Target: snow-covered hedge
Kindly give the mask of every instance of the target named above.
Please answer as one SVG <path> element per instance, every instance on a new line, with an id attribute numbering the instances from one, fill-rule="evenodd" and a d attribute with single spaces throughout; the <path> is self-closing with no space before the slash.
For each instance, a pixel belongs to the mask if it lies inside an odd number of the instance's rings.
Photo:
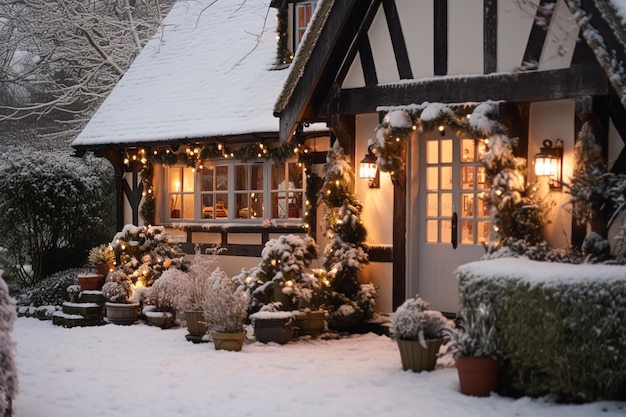
<path id="1" fill-rule="evenodd" d="M 551 263 L 509 258 L 475 262 L 463 265 L 457 270 L 462 307 L 476 308 L 481 303 L 487 303 L 497 316 L 496 334 L 504 371 L 500 391 L 505 394 L 539 396 L 552 395 L 563 401 L 584 402 L 605 399 L 624 399 L 626 393 L 626 266 L 586 264 L 578 265 Z"/>
<path id="2" fill-rule="evenodd" d="M 9 417 L 12 415 L 12 402 L 18 390 L 18 381 L 16 365 L 14 359 L 15 345 L 11 338 L 11 334 L 16 317 L 16 307 L 15 302 L 9 294 L 7 285 L 4 280 L 0 277 L 0 416 Z"/>

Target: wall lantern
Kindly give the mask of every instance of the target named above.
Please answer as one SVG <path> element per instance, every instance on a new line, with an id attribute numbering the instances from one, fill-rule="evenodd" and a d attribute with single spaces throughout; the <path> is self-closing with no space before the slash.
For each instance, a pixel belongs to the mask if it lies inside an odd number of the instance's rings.
<path id="1" fill-rule="evenodd" d="M 367 179 L 369 188 L 379 188 L 379 170 L 376 162 L 377 158 L 372 152 L 370 145 L 368 148 L 368 153 L 366 154 L 364 159 L 360 161 L 359 175 L 361 179 Z"/>
<path id="2" fill-rule="evenodd" d="M 548 139 L 545 139 L 539 153 L 534 156 L 535 174 L 537 177 L 544 176 L 548 177 L 549 181 L 549 185 L 551 189 L 562 189 L 562 168 L 563 146 L 562 140 L 557 139 L 555 143 Z"/>

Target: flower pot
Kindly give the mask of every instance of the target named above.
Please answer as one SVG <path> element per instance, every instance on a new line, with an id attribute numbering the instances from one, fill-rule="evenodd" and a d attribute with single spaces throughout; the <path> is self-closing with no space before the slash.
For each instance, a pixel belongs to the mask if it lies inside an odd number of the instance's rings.
<path id="1" fill-rule="evenodd" d="M 439 349 L 442 343 L 441 339 L 426 340 L 426 349 L 418 341 L 410 340 L 397 339 L 397 342 L 401 358 L 403 370 L 412 370 L 413 372 L 430 371 L 434 370 Z"/>
<path id="2" fill-rule="evenodd" d="M 100 263 L 94 265 L 97 271 L 101 276 L 106 278 L 109 272 L 113 267 L 114 266 L 106 263 Z"/>
<path id="3" fill-rule="evenodd" d="M 175 321 L 174 316 L 171 312 L 159 311 L 149 311 L 144 313 L 145 317 L 149 324 L 156 327 L 160 327 L 162 329 L 167 329 L 175 325 Z"/>
<path id="4" fill-rule="evenodd" d="M 80 285 L 81 291 L 92 290 L 97 290 L 101 289 L 103 283 L 102 281 L 102 277 L 100 274 L 92 273 L 83 273 L 77 275 L 78 280 Z"/>
<path id="5" fill-rule="evenodd" d="M 187 324 L 189 335 L 202 338 L 208 331 L 208 327 L 206 323 L 204 318 L 203 311 L 185 311 L 184 313 Z"/>
<path id="6" fill-rule="evenodd" d="M 262 343 L 267 343 L 274 342 L 280 344 L 285 344 L 292 340 L 293 334 L 293 329 L 292 325 L 293 321 L 293 315 L 288 312 L 278 312 L 274 313 L 260 312 L 252 315 L 251 318 L 254 324 L 254 332 L 256 340 Z"/>
<path id="7" fill-rule="evenodd" d="M 109 322 L 114 323 L 112 324 L 127 325 L 134 324 L 137 320 L 138 313 L 139 303 L 117 303 L 105 302 L 106 312 L 106 316 Z"/>
<path id="8" fill-rule="evenodd" d="M 295 316 L 294 327 L 296 327 L 298 336 L 305 336 L 318 337 L 324 329 L 325 321 L 325 311 L 319 310 L 315 311 L 300 312 Z"/>
<path id="9" fill-rule="evenodd" d="M 456 360 L 456 366 L 458 373 L 461 393 L 472 396 L 483 397 L 489 396 L 497 387 L 499 376 L 499 364 L 496 359 L 489 357 L 461 357 Z"/>
<path id="10" fill-rule="evenodd" d="M 237 333 L 232 333 L 216 332 L 214 331 L 211 333 L 215 349 L 216 350 L 241 351 L 246 332 L 242 331 Z"/>

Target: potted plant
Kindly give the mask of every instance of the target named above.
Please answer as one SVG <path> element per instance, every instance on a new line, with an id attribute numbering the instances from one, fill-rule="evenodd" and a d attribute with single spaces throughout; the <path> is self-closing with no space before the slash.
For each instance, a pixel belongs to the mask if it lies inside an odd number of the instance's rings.
<path id="1" fill-rule="evenodd" d="M 81 289 L 80 285 L 76 284 L 72 284 L 67 287 L 67 290 L 70 300 L 71 303 L 76 303 L 78 300 L 79 295 L 81 291 Z"/>
<path id="2" fill-rule="evenodd" d="M 237 285 L 236 281 L 228 277 L 223 270 L 217 268 L 211 275 L 203 307 L 205 320 L 211 332 L 212 339 L 217 350 L 225 350 L 240 351 L 245 337 L 244 324 L 247 317 L 249 302 L 248 293 Z"/>
<path id="3" fill-rule="evenodd" d="M 105 304 L 106 312 L 106 316 L 109 322 L 116 324 L 134 324 L 137 320 L 139 303 L 132 300 L 133 294 L 133 285 L 131 280 L 122 269 L 115 269 L 109 273 L 105 283 L 102 288 L 102 293 L 107 301 Z"/>
<path id="4" fill-rule="evenodd" d="M 293 334 L 293 327 L 294 315 L 288 311 L 280 311 L 281 303 L 272 303 L 265 306 L 259 311 L 249 316 L 251 320 L 254 328 L 254 335 L 257 341 L 264 343 L 268 343 L 272 342 L 280 344 L 285 344 L 292 340 Z"/>
<path id="5" fill-rule="evenodd" d="M 397 342 L 400 353 L 402 364 L 404 370 L 410 369 L 414 372 L 427 371 L 432 371 L 435 367 L 438 352 L 443 341 L 448 338 L 451 333 L 449 329 L 454 326 L 452 322 L 444 317 L 441 312 L 429 309 L 429 304 L 418 295 L 406 300 L 391 316 L 391 335 Z"/>
<path id="6" fill-rule="evenodd" d="M 495 331 L 495 314 L 482 302 L 476 309 L 464 308 L 460 311 L 458 330 L 452 333 L 452 342 L 451 346 L 459 378 L 460 389 L 463 394 L 482 397 L 487 396 L 496 389 L 499 377 L 499 363 L 497 359 L 498 350 Z"/>
<path id="7" fill-rule="evenodd" d="M 107 244 L 102 244 L 92 248 L 89 253 L 88 259 L 90 263 L 94 265 L 99 274 L 106 277 L 110 270 L 114 268 L 115 264 L 115 252 L 112 246 Z"/>
<path id="8" fill-rule="evenodd" d="M 149 324 L 165 329 L 172 327 L 175 324 L 177 311 L 181 303 L 180 299 L 184 295 L 187 288 L 188 277 L 186 272 L 174 268 L 170 268 L 163 273 L 159 278 L 155 280 L 152 286 L 147 289 L 146 294 L 146 304 L 142 310 L 142 312 Z"/>
<path id="9" fill-rule="evenodd" d="M 316 337 L 320 335 L 325 327 L 325 310 L 320 307 L 323 303 L 324 287 L 327 281 L 326 275 L 326 271 L 321 268 L 310 273 L 306 272 L 301 274 L 292 287 L 291 290 L 298 301 L 298 311 L 294 312 L 295 325 L 298 336 L 307 336 Z"/>

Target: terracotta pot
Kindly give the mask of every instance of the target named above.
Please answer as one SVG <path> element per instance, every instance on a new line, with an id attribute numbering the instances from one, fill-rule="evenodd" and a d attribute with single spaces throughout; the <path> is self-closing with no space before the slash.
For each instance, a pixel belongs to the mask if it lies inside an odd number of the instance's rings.
<path id="1" fill-rule="evenodd" d="M 483 397 L 489 396 L 497 387 L 499 376 L 499 364 L 496 359 L 489 357 L 461 357 L 456 360 L 456 366 L 458 373 L 461 393 L 472 396 Z"/>
<path id="2" fill-rule="evenodd" d="M 206 323 L 204 318 L 203 311 L 184 311 L 188 329 L 190 335 L 196 337 L 203 337 L 208 331 L 208 327 Z"/>
<path id="3" fill-rule="evenodd" d="M 102 281 L 102 277 L 100 274 L 92 273 L 84 273 L 82 274 L 78 274 L 77 277 L 82 291 L 91 290 L 97 290 L 101 289 L 103 283 Z"/>
<path id="4" fill-rule="evenodd" d="M 108 264 L 104 263 L 100 263 L 94 265 L 98 273 L 99 274 L 106 278 L 108 274 L 113 267 L 113 265 Z"/>
<path id="5" fill-rule="evenodd" d="M 212 331 L 212 336 L 213 342 L 216 350 L 241 351 L 246 332 L 244 331 L 236 333 L 228 333 L 218 332 Z"/>
<path id="6" fill-rule="evenodd" d="M 412 370 L 413 372 L 430 371 L 434 370 L 439 349 L 442 343 L 442 339 L 426 340 L 426 349 L 418 341 L 397 339 L 397 342 L 401 358 L 403 370 Z"/>
<path id="7" fill-rule="evenodd" d="M 272 318 L 254 319 L 254 332 L 256 340 L 262 343 L 267 343 L 274 342 L 280 344 L 285 344 L 292 340 L 293 334 L 293 329 L 292 325 L 293 319 L 292 317 L 286 317 L 282 318 Z"/>
<path id="8" fill-rule="evenodd" d="M 112 324 L 127 325 L 134 324 L 137 320 L 138 313 L 139 303 L 117 303 L 105 302 L 106 312 L 106 316 L 109 322 L 114 323 Z"/>

